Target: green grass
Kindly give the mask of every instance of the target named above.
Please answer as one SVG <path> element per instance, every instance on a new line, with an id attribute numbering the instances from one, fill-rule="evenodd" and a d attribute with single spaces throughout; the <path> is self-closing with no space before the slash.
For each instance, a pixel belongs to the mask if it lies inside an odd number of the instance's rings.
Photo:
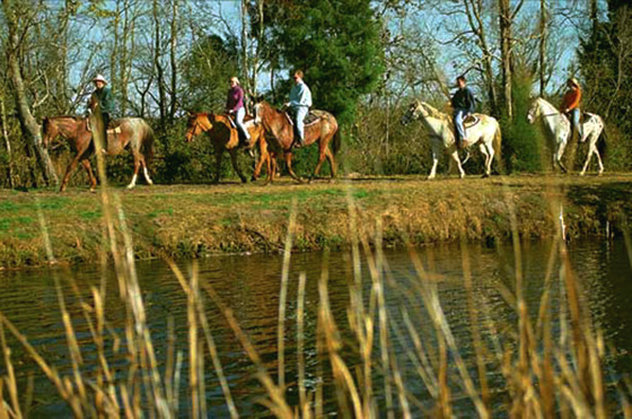
<path id="1" fill-rule="evenodd" d="M 552 215 L 547 193 L 553 188 L 564 191 L 567 229 L 572 235 L 601 234 L 607 221 L 614 230 L 625 221 L 632 222 L 632 175 L 608 175 L 601 177 L 551 176 L 522 176 L 494 177 L 490 179 L 444 177 L 431 182 L 411 176 L 394 179 L 342 180 L 298 185 L 284 178 L 272 185 L 264 186 L 260 184 L 176 185 L 142 186 L 133 191 L 115 189 L 133 235 L 136 253 L 144 258 L 165 254 L 181 257 L 194 257 L 204 254 L 240 251 L 259 252 L 283 247 L 288 215 L 295 199 L 297 207 L 297 222 L 302 226 L 295 242 L 297 249 L 305 250 L 344 247 L 349 238 L 349 196 L 359 211 L 359 223 L 372 225 L 381 218 L 384 236 L 389 245 L 399 245 L 406 236 L 416 244 L 455 240 L 462 238 L 492 242 L 509 237 L 508 207 L 512 206 L 518 220 L 519 233 L 527 237 L 546 237 L 551 235 L 550 222 Z M 83 188 L 73 188 L 63 196 L 48 190 L 17 194 L 0 190 L 0 266 L 15 267 L 24 264 L 24 254 L 29 254 L 33 264 L 44 264 L 38 211 L 43 215 L 56 258 L 75 262 L 95 260 L 102 248 L 102 210 L 98 194 L 90 194 Z"/>

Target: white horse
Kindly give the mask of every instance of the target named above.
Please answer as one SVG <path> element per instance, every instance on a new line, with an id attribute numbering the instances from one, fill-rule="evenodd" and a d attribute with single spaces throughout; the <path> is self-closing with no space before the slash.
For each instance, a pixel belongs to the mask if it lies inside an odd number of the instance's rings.
<path id="1" fill-rule="evenodd" d="M 421 119 L 429 132 L 432 153 L 433 163 L 428 179 L 435 179 L 439 157 L 442 151 L 448 153 L 456 163 L 462 179 L 465 175 L 455 144 L 454 125 L 452 119 L 449 115 L 439 111 L 427 103 L 420 101 L 415 101 L 410 106 L 408 110 L 403 116 L 401 121 L 405 126 L 412 120 Z M 500 159 L 501 135 L 500 127 L 496 119 L 490 116 L 481 114 L 474 114 L 478 121 L 469 127 L 466 123 L 466 132 L 468 141 L 466 149 L 478 143 L 480 151 L 485 158 L 485 173 L 483 177 L 488 177 L 491 173 L 491 167 L 494 156 Z M 464 162 L 469 158 L 469 149 L 468 154 Z"/>
<path id="2" fill-rule="evenodd" d="M 542 98 L 538 98 L 533 101 L 526 119 L 533 125 L 539 117 L 541 120 L 547 140 L 554 145 L 555 151 L 553 155 L 553 165 L 557 164 L 564 173 L 568 171 L 561 159 L 571 134 L 571 124 L 567 117 L 559 111 L 551 104 Z M 582 124 L 583 131 L 583 135 L 579 142 L 584 143 L 588 139 L 589 147 L 588 154 L 580 175 L 584 175 L 587 169 L 593 154 L 596 156 L 599 167 L 598 173 L 602 174 L 604 170 L 603 163 L 599 152 L 597 148 L 597 143 L 604 128 L 604 124 L 602 118 L 598 115 L 590 113 L 584 113 L 585 120 Z"/>

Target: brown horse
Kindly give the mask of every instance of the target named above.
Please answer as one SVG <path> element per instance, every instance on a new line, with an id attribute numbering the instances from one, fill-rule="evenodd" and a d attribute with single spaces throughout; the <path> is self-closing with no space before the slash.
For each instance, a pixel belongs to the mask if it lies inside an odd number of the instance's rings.
<path id="1" fill-rule="evenodd" d="M 204 132 L 208 135 L 214 148 L 216 159 L 216 169 L 214 181 L 215 183 L 219 182 L 222 155 L 225 150 L 230 154 L 232 165 L 242 182 L 247 182 L 247 178 L 243 174 L 237 163 L 237 151 L 239 147 L 239 141 L 237 129 L 231 123 L 228 116 L 211 113 L 189 113 L 189 117 L 187 125 L 187 131 L 185 135 L 186 142 L 192 142 L 195 137 Z M 268 147 L 264 137 L 264 129 L 259 125 L 255 125 L 252 117 L 245 117 L 245 124 L 251 138 L 250 143 L 245 146 L 250 150 L 259 144 L 260 157 L 251 180 L 256 180 L 259 176 L 263 164 L 267 162 L 267 167 L 268 173 L 271 173 L 271 167 L 275 162 L 271 160 L 270 156 L 268 152 Z"/>
<path id="2" fill-rule="evenodd" d="M 43 143 L 45 147 L 49 146 L 55 138 L 61 137 L 69 142 L 72 150 L 77 153 L 66 169 L 60 188 L 60 192 L 64 191 L 71 175 L 79 163 L 85 168 L 90 179 L 90 190 L 94 191 L 97 182 L 92 170 L 89 159 L 94 152 L 94 144 L 92 140 L 92 133 L 87 118 L 72 116 L 58 116 L 54 117 L 44 117 L 43 122 Z M 113 122 L 115 129 L 108 130 L 107 141 L 107 155 L 116 155 L 129 146 L 134 158 L 134 173 L 131 181 L 127 187 L 131 189 L 135 186 L 139 169 L 142 165 L 145 179 L 149 185 L 153 184 L 148 172 L 148 166 L 153 156 L 153 145 L 154 137 L 152 128 L 141 118 L 123 118 Z"/>
<path id="3" fill-rule="evenodd" d="M 255 106 L 255 123 L 263 125 L 271 151 L 275 153 L 283 153 L 289 174 L 300 183 L 300 178 L 295 174 L 292 168 L 292 145 L 294 141 L 294 130 L 287 114 L 274 108 L 268 103 L 260 100 Z M 329 160 L 331 171 L 331 178 L 335 177 L 336 169 L 334 156 L 339 148 L 340 140 L 337 121 L 334 116 L 325 111 L 316 110 L 309 112 L 318 118 L 314 121 L 305 124 L 305 147 L 318 142 L 319 150 L 319 156 L 317 164 L 310 180 L 318 175 L 325 158 Z M 329 149 L 329 144 L 332 140 L 333 151 Z"/>

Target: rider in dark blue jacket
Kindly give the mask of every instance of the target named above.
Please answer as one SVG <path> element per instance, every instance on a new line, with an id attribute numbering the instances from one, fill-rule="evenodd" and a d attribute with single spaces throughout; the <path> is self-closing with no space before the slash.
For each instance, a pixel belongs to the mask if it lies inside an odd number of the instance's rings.
<path id="1" fill-rule="evenodd" d="M 458 89 L 452 98 L 451 102 L 454 113 L 455 136 L 457 148 L 461 149 L 468 145 L 464 126 L 464 121 L 466 117 L 474 112 L 476 103 L 475 102 L 475 98 L 471 90 L 466 85 L 466 80 L 464 76 L 459 76 L 457 79 L 457 83 Z"/>

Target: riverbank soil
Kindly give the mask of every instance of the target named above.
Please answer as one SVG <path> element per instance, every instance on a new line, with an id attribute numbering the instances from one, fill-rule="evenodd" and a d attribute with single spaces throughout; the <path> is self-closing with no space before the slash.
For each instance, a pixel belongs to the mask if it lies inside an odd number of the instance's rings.
<path id="1" fill-rule="evenodd" d="M 350 207 L 355 208 L 356 223 L 371 238 L 379 227 L 386 247 L 409 243 L 417 245 L 463 238 L 492 244 L 509 238 L 514 227 L 523 238 L 543 238 L 558 234 L 561 213 L 569 239 L 590 235 L 620 234 L 632 220 L 632 174 L 610 174 L 599 177 L 584 177 L 555 175 L 509 176 L 482 179 L 471 177 L 465 179 L 445 178 L 429 181 L 413 176 L 341 179 L 331 183 L 322 180 L 311 184 L 296 184 L 284 178 L 272 185 L 226 183 L 218 185 L 171 185 L 141 186 L 131 192 L 119 187 L 109 188 L 115 201 L 120 200 L 120 208 L 132 237 L 136 256 L 142 259 L 167 255 L 173 257 L 199 257 L 222 253 L 251 252 L 277 252 L 284 247 L 292 205 L 296 202 L 296 229 L 294 248 L 299 251 L 346 247 L 355 233 L 351 231 Z M 47 264 L 46 235 L 56 262 L 96 261 L 109 247 L 104 242 L 103 206 L 100 193 L 93 194 L 82 188 L 75 188 L 61 195 L 51 189 L 23 192 L 0 190 L 0 269 Z"/>

